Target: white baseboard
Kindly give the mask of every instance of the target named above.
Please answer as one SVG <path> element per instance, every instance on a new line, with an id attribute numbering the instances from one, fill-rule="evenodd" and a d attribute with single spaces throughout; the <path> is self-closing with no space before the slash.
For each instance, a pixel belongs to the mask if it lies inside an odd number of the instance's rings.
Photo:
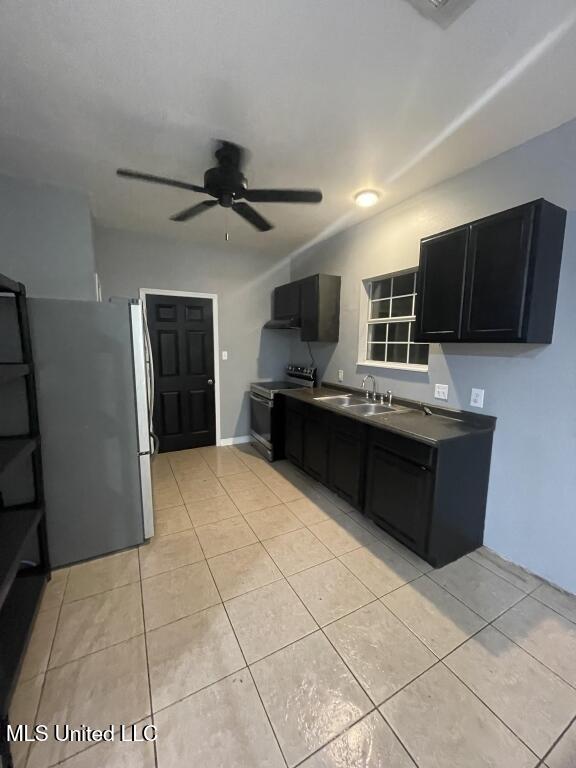
<path id="1" fill-rule="evenodd" d="M 219 445 L 222 446 L 229 446 L 239 444 L 248 443 L 251 441 L 251 437 L 248 435 L 243 435 L 245 436 L 240 436 L 228 438 L 221 438 Z"/>

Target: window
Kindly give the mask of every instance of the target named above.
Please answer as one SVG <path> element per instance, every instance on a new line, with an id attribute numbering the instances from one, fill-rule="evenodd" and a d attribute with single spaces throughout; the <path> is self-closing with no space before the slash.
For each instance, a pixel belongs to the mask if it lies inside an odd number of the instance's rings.
<path id="1" fill-rule="evenodd" d="M 419 370 L 428 370 L 428 344 L 414 343 L 416 283 L 416 269 L 363 280 L 359 358 L 359 364 Z"/>

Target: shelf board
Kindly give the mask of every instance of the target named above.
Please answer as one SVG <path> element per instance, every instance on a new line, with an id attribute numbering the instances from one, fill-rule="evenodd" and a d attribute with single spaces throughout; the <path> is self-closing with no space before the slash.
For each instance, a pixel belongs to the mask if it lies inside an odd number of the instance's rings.
<path id="1" fill-rule="evenodd" d="M 2 274 L 0 274 L 0 292 L 8 292 L 16 294 L 20 294 L 22 291 L 21 285 L 17 282 L 13 280 Z"/>
<path id="2" fill-rule="evenodd" d="M 43 507 L 28 507 L 13 510 L 0 510 L 0 607 L 3 604 L 19 569 L 24 548 L 31 534 L 36 528 L 43 515 Z"/>
<path id="3" fill-rule="evenodd" d="M 0 634 L 0 715 L 6 715 L 10 702 L 20 669 L 21 661 L 26 649 L 31 629 L 36 615 L 40 597 L 47 577 L 45 573 L 37 569 L 31 569 L 27 571 L 23 571 L 16 577 L 7 599 L 0 611 L 0 626 L 2 630 Z"/>
<path id="4" fill-rule="evenodd" d="M 5 383 L 29 374 L 31 369 L 30 365 L 23 363 L 0 363 L 0 384 Z"/>
<path id="5" fill-rule="evenodd" d="M 0 477 L 7 471 L 12 464 L 24 458 L 33 452 L 37 445 L 38 441 L 36 437 L 28 436 L 17 436 L 15 437 L 0 437 Z"/>

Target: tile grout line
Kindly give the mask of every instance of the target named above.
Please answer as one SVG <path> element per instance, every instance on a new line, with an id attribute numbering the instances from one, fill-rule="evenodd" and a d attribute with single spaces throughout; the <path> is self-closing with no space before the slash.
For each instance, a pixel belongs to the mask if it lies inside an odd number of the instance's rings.
<path id="1" fill-rule="evenodd" d="M 524 740 L 521 736 L 514 731 L 512 727 L 505 722 L 490 706 L 487 702 L 482 699 L 479 694 L 475 692 L 471 686 L 446 664 L 444 658 L 439 663 L 450 673 L 484 706 L 488 709 L 491 713 L 522 745 L 526 747 L 538 761 L 542 759 Z"/>
<path id="2" fill-rule="evenodd" d="M 45 690 L 46 683 L 46 679 L 49 669 L 49 665 L 53 650 L 54 644 L 60 621 L 60 620 L 65 593 L 67 588 L 70 575 L 70 568 L 66 576 L 64 589 L 58 611 L 58 615 L 54 632 L 50 646 L 50 648 L 46 664 L 46 668 L 43 673 L 43 678 L 40 693 L 34 715 L 34 723 L 36 723 Z M 27 751 L 23 768 L 28 766 L 34 744 L 33 743 Z M 42 598 L 43 596 L 47 585 L 45 584 Z M 35 618 L 34 625 L 36 620 Z"/>
<path id="3" fill-rule="evenodd" d="M 570 729 L 574 726 L 576 726 L 576 714 L 566 727 L 547 750 L 544 755 L 541 759 L 541 763 L 538 764 L 538 766 L 545 764 L 545 760 L 549 757 Z"/>
<path id="4" fill-rule="evenodd" d="M 351 675 L 361 690 L 365 695 L 371 704 L 373 704 L 373 700 L 365 688 L 360 682 L 346 661 L 332 642 L 330 638 L 325 631 L 325 627 L 319 625 L 319 630 L 323 635 Z M 374 711 L 379 711 L 378 707 L 382 705 L 375 704 L 370 710 L 366 712 L 354 722 L 350 724 L 341 732 L 337 734 L 312 754 L 314 754 L 322 749 L 329 743 L 340 737 L 350 729 Z M 412 756 L 400 738 L 397 739 L 409 755 L 412 760 Z M 305 609 L 308 610 L 302 599 L 294 589 L 295 593 L 300 600 Z M 367 606 L 365 605 L 345 615 L 350 615 L 358 610 L 360 610 Z M 377 599 L 366 605 L 371 605 L 375 602 L 379 602 L 379 598 L 375 598 Z M 308 759 L 312 755 L 308 755 L 302 762 Z M 422 674 L 432 667 L 429 667 L 420 674 Z M 345 616 L 343 616 L 334 621 L 338 621 Z M 406 684 L 409 685 L 413 680 Z M 315 620 L 313 616 L 311 617 Z"/>
<path id="5" fill-rule="evenodd" d="M 150 710 L 150 716 L 152 725 L 155 725 L 150 670 L 148 644 L 146 625 L 146 618 L 144 604 L 144 599 L 141 572 L 140 552 L 138 552 L 138 563 L 140 578 L 140 594 L 143 628 L 146 670 L 146 674 L 148 683 L 148 691 Z M 156 740 L 153 741 L 154 762 L 155 768 L 158 768 L 158 757 Z"/>
<path id="6" fill-rule="evenodd" d="M 536 754 L 532 748 L 528 746 L 520 736 L 495 712 L 492 709 L 487 702 L 482 699 L 480 695 L 476 693 L 460 675 L 445 663 L 446 659 L 467 643 L 472 639 L 482 632 L 488 627 L 492 627 L 520 649 L 521 650 L 525 650 L 510 638 L 499 630 L 497 627 L 493 626 L 493 623 L 504 614 L 501 614 L 490 622 L 488 622 L 482 627 L 465 639 L 454 648 L 442 657 L 438 657 L 436 653 L 431 649 L 428 649 L 439 659 L 436 663 L 415 678 L 410 682 L 394 693 L 378 706 L 382 706 L 387 701 L 393 698 L 405 688 L 412 683 L 419 677 L 427 672 L 439 663 L 456 677 L 456 679 L 460 682 L 502 723 L 529 751 L 533 753 L 538 760 L 545 760 Z M 524 651 L 536 661 L 541 664 L 552 673 L 561 681 L 571 685 L 565 681 L 556 673 L 530 654 L 528 652 Z M 414 634 L 415 634 L 408 625 L 404 625 Z M 403 624 L 404 622 L 401 617 L 397 617 Z M 571 722 L 576 721 L 576 714 L 574 718 Z M 565 732 L 565 730 L 558 739 L 558 741 Z M 513 607 L 519 603 L 515 603 L 512 607 Z M 551 749 L 545 754 L 548 755 L 550 750 Z M 523 598 L 518 602 L 522 602 Z M 528 595 L 523 596 L 528 598 Z M 395 616 L 397 615 L 392 611 Z"/>
<path id="7" fill-rule="evenodd" d="M 284 762 L 285 766 L 288 766 L 288 762 L 281 747 L 279 740 L 261 696 L 261 695 L 245 655 L 241 644 L 237 636 L 236 631 L 230 617 L 221 593 L 209 563 L 208 567 L 217 590 L 230 627 L 235 639 L 255 689 L 277 745 L 281 756 Z"/>
<path id="8" fill-rule="evenodd" d="M 540 584 L 536 585 L 532 591 L 527 593 L 521 590 L 509 581 L 498 574 L 494 573 L 491 569 L 487 568 L 480 563 L 475 564 L 479 565 L 494 576 L 509 584 L 510 584 L 523 593 L 521 597 L 514 603 L 510 606 L 509 606 L 503 611 L 491 620 L 489 621 L 484 617 L 481 616 L 474 611 L 462 600 L 458 596 L 454 595 L 447 589 L 441 584 L 440 584 L 433 579 L 431 579 L 439 588 L 445 591 L 449 594 L 455 599 L 478 616 L 482 621 L 486 622 L 484 626 L 470 636 L 464 640 L 457 646 L 450 651 L 442 657 L 439 657 L 432 651 L 435 657 L 439 660 L 430 667 L 404 686 L 389 697 L 376 707 L 381 706 L 387 701 L 391 698 L 398 694 L 402 690 L 406 687 L 411 684 L 423 674 L 424 674 L 435 666 L 439 663 L 442 663 L 443 667 L 449 671 L 452 674 L 471 692 L 473 696 L 481 702 L 505 727 L 508 730 L 523 744 L 525 745 L 527 749 L 534 754 L 536 758 L 542 762 L 546 759 L 546 757 L 561 739 L 565 734 L 572 724 L 576 719 L 575 717 L 571 722 L 552 745 L 545 754 L 545 758 L 541 758 L 535 753 L 533 751 L 505 722 L 490 708 L 486 702 L 469 687 L 467 683 L 458 676 L 454 671 L 450 669 L 447 664 L 444 663 L 444 660 L 453 653 L 475 636 L 484 630 L 487 626 L 491 626 L 502 616 L 510 610 L 521 603 L 526 597 L 531 596 L 533 592 L 539 588 Z M 508 637 L 505 633 L 502 633 L 509 641 L 514 643 L 518 647 L 530 656 L 556 676 L 560 680 L 566 684 L 571 685 L 568 681 L 564 680 L 562 677 L 545 665 L 545 664 L 523 648 L 512 639 Z M 422 643 L 422 640 L 403 622 L 401 618 L 397 616 L 393 611 L 391 611 L 395 617 L 399 619 L 404 626 Z M 336 621 L 338 621 L 346 616 L 350 615 L 350 614 L 355 612 L 366 606 L 361 606 L 360 608 L 356 608 L 355 610 L 348 613 L 343 616 L 336 619 L 332 622 L 330 622 L 324 626 L 328 626 Z M 280 650 L 288 647 L 298 641 L 298 640 L 288 644 L 280 649 L 278 649 L 270 654 L 257 660 L 260 661 L 265 658 L 267 658 Z M 342 658 L 335 647 L 332 644 L 327 636 L 324 631 L 324 627 L 320 627 L 320 630 L 328 640 L 340 658 Z M 388 593 L 381 597 L 385 597 L 388 594 L 390 594 L 398 589 L 400 589 L 405 586 L 411 582 L 407 582 L 401 585 Z M 562 617 L 565 618 L 562 614 L 544 603 L 541 603 L 546 607 L 550 608 L 553 612 Z M 359 684 L 362 691 L 366 692 L 362 685 L 358 681 L 350 669 L 350 672 L 358 684 Z M 288 581 L 287 577 L 283 573 L 282 576 L 283 580 L 287 581 L 291 589 L 294 591 L 292 585 Z M 428 572 L 423 573 L 421 572 L 419 576 L 412 580 L 411 581 L 417 580 L 423 576 L 426 576 Z M 296 593 L 298 598 L 303 605 L 306 611 L 309 613 L 307 608 L 302 601 L 299 595 Z M 402 557 L 402 554 L 398 552 L 391 547 L 387 547 L 390 549 L 401 557 Z M 383 598 L 377 598 L 366 605 L 374 604 L 373 603 L 382 599 Z M 339 559 L 340 556 L 335 556 L 330 559 Z M 385 541 L 380 540 L 383 545 L 387 546 Z M 259 543 L 263 544 L 262 540 L 258 536 Z M 347 668 L 348 666 L 344 660 L 345 659 L 341 659 Z M 304 530 L 305 529 L 310 530 L 310 526 L 305 526 Z M 365 528 L 368 532 L 374 535 L 369 529 Z M 366 586 L 360 578 L 359 580 L 366 588 Z M 497 627 L 493 627 L 496 631 L 500 631 Z M 362 717 L 365 717 L 370 713 L 368 712 Z M 343 734 L 338 734 L 334 739 L 341 735 Z M 400 738 L 400 742 L 404 747 L 404 745 Z M 407 562 L 413 565 L 408 559 Z M 387 607 L 383 604 L 388 610 L 392 610 Z M 278 534 L 278 536 L 285 535 L 283 534 Z M 358 578 L 355 574 L 351 574 L 354 575 L 358 580 Z M 418 570 L 417 566 L 412 566 L 414 567 Z M 341 563 L 346 567 L 345 563 Z M 224 608 L 225 606 L 224 600 L 223 602 Z M 233 629 L 235 636 L 237 635 Z M 249 669 L 251 665 L 247 665 Z M 305 499 L 309 497 L 304 496 Z M 241 512 L 242 516 L 245 514 Z M 427 647 L 425 643 L 422 644 Z M 303 637 L 309 636 L 308 634 Z M 355 519 L 354 522 L 358 522 Z M 358 548 L 361 548 L 361 544 Z M 308 570 L 307 568 L 302 570 Z M 254 591 L 253 589 L 248 591 Z M 320 747 L 321 750 L 324 747 Z M 309 756 L 304 759 L 308 759 Z M 277 538 L 275 537 L 269 537 L 272 538 Z M 280 503 L 285 503 L 284 501 Z M 300 528 L 296 530 L 301 530 Z M 315 535 L 312 530 L 313 535 Z M 328 560 L 324 562 L 329 562 Z M 314 565 L 310 567 L 315 567 Z M 241 594 L 246 594 L 245 592 Z M 226 612 L 228 616 L 228 612 L 226 611 Z M 248 524 L 249 525 L 248 521 L 246 521 Z M 243 655 L 242 648 L 241 650 Z M 470 558 L 475 562 L 472 558 Z M 255 589 L 259 589 L 259 587 Z M 569 619 L 566 620 L 570 621 Z M 341 732 L 344 733 L 345 731 Z M 340 510 L 343 511 L 345 510 Z M 360 526 L 363 527 L 365 526 Z M 230 550 L 233 551 L 235 550 Z M 346 554 L 348 553 L 343 553 Z M 402 558 L 405 559 L 407 558 Z M 295 574 L 290 574 L 293 575 Z M 235 598 L 230 598 L 233 599 Z M 537 601 L 540 602 L 542 601 Z M 428 649 L 431 650 L 433 649 Z M 256 663 L 258 662 L 253 662 Z M 255 685 L 255 680 L 254 683 Z M 326 742 L 329 743 L 331 742 Z M 322 745 L 325 746 L 327 745 Z"/>
<path id="9" fill-rule="evenodd" d="M 517 584 L 503 576 L 502 576 L 494 570 L 478 560 L 469 556 L 473 553 L 468 552 L 462 557 L 466 557 L 473 562 L 491 573 L 492 575 L 496 576 L 522 592 L 526 595 L 530 595 L 539 588 L 542 584 L 538 584 L 530 590 L 526 590 L 521 588 L 517 586 Z M 535 578 L 539 578 L 534 574 L 528 574 Z M 474 553 L 478 550 L 473 550 Z M 520 568 L 522 566 L 517 566 Z"/>

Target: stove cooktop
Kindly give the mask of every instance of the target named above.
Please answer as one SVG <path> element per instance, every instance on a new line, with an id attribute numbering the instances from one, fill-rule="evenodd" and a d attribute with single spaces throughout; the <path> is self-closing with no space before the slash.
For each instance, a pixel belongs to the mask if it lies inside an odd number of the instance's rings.
<path id="1" fill-rule="evenodd" d="M 276 390 L 281 389 L 301 388 L 305 385 L 287 381 L 265 381 L 263 382 L 254 382 L 252 386 L 256 385 L 257 386 L 262 389 Z"/>

